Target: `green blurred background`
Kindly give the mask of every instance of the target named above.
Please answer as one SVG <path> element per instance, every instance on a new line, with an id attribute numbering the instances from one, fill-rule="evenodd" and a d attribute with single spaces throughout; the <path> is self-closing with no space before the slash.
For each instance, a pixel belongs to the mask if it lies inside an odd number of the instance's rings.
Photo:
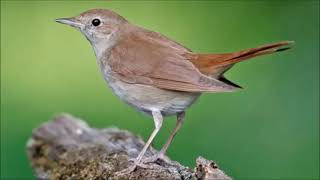
<path id="1" fill-rule="evenodd" d="M 58 113 L 67 112 L 87 120 L 90 125 L 101 128 L 114 125 L 141 135 L 146 140 L 154 127 L 151 119 L 137 112 L 119 100 L 106 86 L 98 70 L 92 48 L 83 35 L 71 28 L 54 22 L 55 18 L 73 16 L 92 8 L 109 8 L 119 13 L 135 24 L 163 33 L 197 52 L 229 52 L 282 40 L 296 40 L 296 47 L 289 51 L 257 58 L 237 65 L 226 76 L 245 88 L 237 93 L 204 94 L 199 100 L 187 113 L 186 121 L 168 152 L 169 157 L 193 168 L 195 160 L 198 155 L 214 160 L 230 175 L 236 178 L 270 179 L 277 178 L 319 179 L 319 1 L 245 2 L 240 1 L 220 2 L 162 2 L 140 1 L 133 2 L 73 1 L 41 2 L 1 1 L 1 179 L 33 179 L 33 174 L 27 159 L 25 147 L 32 130 Z M 164 127 L 154 142 L 154 146 L 159 149 L 168 136 L 175 123 L 172 116 L 165 123 Z"/>

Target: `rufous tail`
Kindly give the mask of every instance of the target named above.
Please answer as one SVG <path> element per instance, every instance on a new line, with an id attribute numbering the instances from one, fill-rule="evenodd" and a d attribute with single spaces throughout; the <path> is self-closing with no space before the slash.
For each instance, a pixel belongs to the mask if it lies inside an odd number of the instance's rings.
<path id="1" fill-rule="evenodd" d="M 289 49 L 293 46 L 294 42 L 292 41 L 284 41 L 262 46 L 256 48 L 252 48 L 236 52 L 231 53 L 217 54 L 190 54 L 187 56 L 189 61 L 190 61 L 198 68 L 200 72 L 206 75 L 211 76 L 227 84 L 231 85 L 235 87 L 241 88 L 240 86 L 230 81 L 223 76 L 223 73 L 229 69 L 236 63 L 246 60 L 250 59 L 257 56 L 269 54 L 282 51 Z"/>
<path id="2" fill-rule="evenodd" d="M 293 41 L 281 41 L 283 42 L 279 42 L 262 46 L 261 47 L 253 48 L 231 53 L 217 54 L 192 54 L 188 59 L 203 73 L 207 75 L 211 75 L 217 72 L 217 70 L 221 70 L 223 72 L 231 66 L 236 63 L 258 56 L 283 51 L 291 48 L 294 43 Z"/>

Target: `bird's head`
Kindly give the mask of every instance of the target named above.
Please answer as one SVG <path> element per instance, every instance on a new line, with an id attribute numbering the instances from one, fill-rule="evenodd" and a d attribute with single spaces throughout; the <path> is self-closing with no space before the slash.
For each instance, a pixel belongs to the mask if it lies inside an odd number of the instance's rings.
<path id="1" fill-rule="evenodd" d="M 119 30 L 121 25 L 127 23 L 127 20 L 113 11 L 105 9 L 92 9 L 82 13 L 78 16 L 70 18 L 62 18 L 56 19 L 56 22 L 69 25 L 78 29 L 82 32 L 91 43 L 94 46 L 101 43 L 105 44 L 109 44 L 113 42 L 116 35 Z"/>

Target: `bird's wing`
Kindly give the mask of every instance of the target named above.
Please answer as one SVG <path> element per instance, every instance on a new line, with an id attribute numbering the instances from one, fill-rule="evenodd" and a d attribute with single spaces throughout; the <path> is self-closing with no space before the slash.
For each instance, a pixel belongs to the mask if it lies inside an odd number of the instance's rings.
<path id="1" fill-rule="evenodd" d="M 233 91 L 237 88 L 223 82 L 200 73 L 200 72 L 191 62 L 186 59 L 185 54 L 190 52 L 189 50 L 157 33 L 144 30 L 140 30 L 129 33 L 123 34 L 116 45 L 111 50 L 109 61 L 112 71 L 123 81 L 130 83 L 153 85 L 159 88 L 171 90 L 191 92 L 222 92 Z"/>

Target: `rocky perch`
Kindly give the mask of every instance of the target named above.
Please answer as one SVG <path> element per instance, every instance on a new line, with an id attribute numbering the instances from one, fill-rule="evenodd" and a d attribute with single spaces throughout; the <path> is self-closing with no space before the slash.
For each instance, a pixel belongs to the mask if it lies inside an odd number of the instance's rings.
<path id="1" fill-rule="evenodd" d="M 133 164 L 129 159 L 136 157 L 144 144 L 143 140 L 139 137 L 125 130 L 114 128 L 98 129 L 90 128 L 84 121 L 67 114 L 63 114 L 58 116 L 52 120 L 43 124 L 38 128 L 34 130 L 32 135 L 27 144 L 27 148 L 28 156 L 34 171 L 37 179 L 65 179 L 69 180 L 96 179 L 142 179 L 151 180 L 155 179 L 160 180 L 198 180 L 231 179 L 212 161 L 207 160 L 199 156 L 196 161 L 196 166 L 193 170 L 169 159 L 166 162 L 159 160 L 154 163 L 148 163 L 146 168 L 139 167 L 134 171 L 128 174 L 118 173 Z M 150 156 L 158 152 L 152 148 L 147 151 L 146 156 Z"/>

